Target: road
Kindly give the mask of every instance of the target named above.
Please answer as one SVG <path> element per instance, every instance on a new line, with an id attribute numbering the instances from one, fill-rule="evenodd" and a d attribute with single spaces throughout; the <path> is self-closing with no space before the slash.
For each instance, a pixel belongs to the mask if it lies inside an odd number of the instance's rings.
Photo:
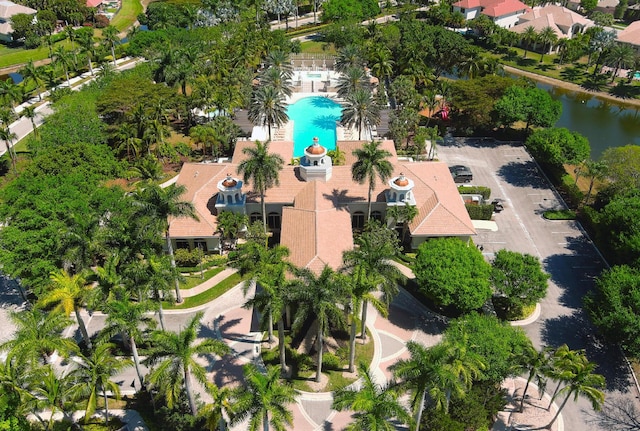
<path id="1" fill-rule="evenodd" d="M 473 184 L 491 187 L 493 198 L 503 198 L 505 209 L 494 217 L 499 231 L 480 230 L 474 241 L 482 246 L 485 256 L 490 259 L 494 253 L 503 248 L 537 256 L 551 277 L 547 296 L 541 303 L 541 315 L 535 322 L 522 327 L 537 347 L 567 345 L 572 349 L 585 349 L 589 359 L 599 364 L 597 372 L 605 376 L 607 383 L 606 391 L 607 399 L 628 399 L 638 404 L 638 393 L 624 359 L 616 346 L 603 344 L 595 335 L 595 331 L 582 309 L 582 298 L 594 286 L 594 279 L 607 265 L 577 221 L 548 221 L 541 216 L 545 210 L 563 208 L 563 203 L 521 144 L 498 144 L 492 140 L 469 139 L 447 137 L 445 144 L 438 147 L 438 158 L 450 165 L 460 164 L 470 166 L 474 176 Z M 591 421 L 594 413 L 589 403 L 581 399 L 577 403 L 569 402 L 563 411 L 565 430 L 601 430 Z"/>

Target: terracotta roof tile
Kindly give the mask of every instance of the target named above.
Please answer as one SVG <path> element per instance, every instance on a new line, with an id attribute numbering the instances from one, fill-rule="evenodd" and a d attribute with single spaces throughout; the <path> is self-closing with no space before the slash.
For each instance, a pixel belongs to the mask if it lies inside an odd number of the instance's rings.
<path id="1" fill-rule="evenodd" d="M 633 45 L 640 46 L 640 21 L 634 21 L 627 27 L 618 34 L 617 40 L 621 42 L 626 43 Z"/>

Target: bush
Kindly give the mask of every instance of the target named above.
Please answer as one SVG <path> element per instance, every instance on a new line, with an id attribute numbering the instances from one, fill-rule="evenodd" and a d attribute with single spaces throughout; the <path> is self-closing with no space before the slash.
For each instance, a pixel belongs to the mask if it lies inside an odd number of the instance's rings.
<path id="1" fill-rule="evenodd" d="M 493 209 L 494 209 L 493 205 L 489 204 L 480 205 L 470 204 L 465 204 L 465 206 L 469 215 L 472 220 L 491 220 L 493 213 Z"/>
<path id="2" fill-rule="evenodd" d="M 108 18 L 105 15 L 99 14 L 95 16 L 95 27 L 101 29 L 99 28 L 104 28 L 108 26 L 110 22 Z"/>
<path id="3" fill-rule="evenodd" d="M 342 366 L 341 361 L 339 357 L 332 353 L 328 352 L 323 355 L 323 359 L 322 361 L 324 370 L 341 370 Z"/>
<path id="4" fill-rule="evenodd" d="M 576 213 L 572 210 L 550 210 L 544 212 L 543 215 L 544 218 L 550 220 L 576 220 Z"/>
<path id="5" fill-rule="evenodd" d="M 197 249 L 190 250 L 186 249 L 179 249 L 175 251 L 175 260 L 177 266 L 186 267 L 196 267 L 200 262 L 201 255 L 201 251 Z"/>
<path id="6" fill-rule="evenodd" d="M 491 195 L 491 189 L 487 187 L 481 186 L 469 186 L 463 185 L 458 187 L 459 194 L 480 194 L 486 201 Z"/>
<path id="7" fill-rule="evenodd" d="M 562 176 L 561 181 L 561 189 L 564 199 L 569 202 L 571 207 L 577 207 L 581 203 L 584 198 L 584 194 L 575 183 L 575 178 L 571 177 L 571 176 L 567 174 Z"/>
<path id="8" fill-rule="evenodd" d="M 174 147 L 177 153 L 183 156 L 188 157 L 191 155 L 191 147 L 187 144 L 183 142 L 178 142 Z"/>

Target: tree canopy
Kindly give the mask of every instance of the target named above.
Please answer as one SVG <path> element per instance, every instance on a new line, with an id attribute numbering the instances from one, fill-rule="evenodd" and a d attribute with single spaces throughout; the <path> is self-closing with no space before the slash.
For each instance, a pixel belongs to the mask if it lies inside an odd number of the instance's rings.
<path id="1" fill-rule="evenodd" d="M 525 144 L 535 158 L 541 163 L 548 164 L 554 166 L 560 166 L 565 163 L 572 164 L 578 164 L 589 159 L 590 153 L 590 145 L 588 139 L 579 133 L 571 131 L 565 128 L 551 128 L 547 129 L 536 130 L 527 140 Z"/>
<path id="2" fill-rule="evenodd" d="M 530 126 L 547 127 L 551 127 L 557 122 L 560 117 L 562 109 L 562 105 L 560 101 L 553 100 L 547 91 L 534 87 L 525 87 L 518 85 L 513 85 L 506 90 L 504 94 L 495 104 L 494 108 L 497 120 L 504 125 L 509 126 L 518 121 L 525 122 L 527 130 Z"/>
<path id="3" fill-rule="evenodd" d="M 489 280 L 490 266 L 485 262 L 481 252 L 475 247 L 469 245 L 457 238 L 441 238 L 429 240 L 419 246 L 414 270 L 420 290 L 435 300 L 437 304 L 446 307 L 451 306 L 464 313 L 480 308 L 490 297 L 492 293 Z"/>

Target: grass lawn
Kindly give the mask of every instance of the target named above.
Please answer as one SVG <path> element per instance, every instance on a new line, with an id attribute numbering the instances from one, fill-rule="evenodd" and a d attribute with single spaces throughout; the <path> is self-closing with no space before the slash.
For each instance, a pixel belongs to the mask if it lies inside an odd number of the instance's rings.
<path id="1" fill-rule="evenodd" d="M 338 340 L 339 344 L 344 346 L 339 348 L 335 354 L 324 352 L 323 359 L 323 374 L 328 376 L 329 380 L 323 391 L 333 391 L 353 383 L 358 378 L 347 374 L 348 362 L 348 338 Z M 289 334 L 286 338 L 286 349 L 287 365 L 292 367 L 292 376 L 290 380 L 294 388 L 301 391 L 314 392 L 307 383 L 314 380 L 316 371 L 315 358 L 315 353 L 311 356 L 296 351 L 291 349 L 291 337 Z M 360 339 L 356 339 L 356 356 L 355 361 L 356 365 L 361 362 L 371 364 L 375 347 L 370 333 L 367 329 L 367 342 L 363 345 Z M 278 347 L 276 343 L 272 349 L 262 349 L 262 358 L 265 364 L 279 365 L 279 354 Z"/>
<path id="2" fill-rule="evenodd" d="M 243 279 L 239 274 L 235 273 L 210 289 L 197 295 L 191 297 L 185 298 L 184 302 L 180 304 L 171 304 L 167 302 L 163 302 L 163 307 L 167 309 L 186 309 L 198 306 L 209 302 L 218 297 L 227 291 L 243 281 Z"/>
<path id="3" fill-rule="evenodd" d="M 121 4 L 121 8 L 111 21 L 111 25 L 117 28 L 120 32 L 125 31 L 137 20 L 137 16 L 143 12 L 143 7 L 140 0 L 122 0 Z"/>
<path id="4" fill-rule="evenodd" d="M 180 290 L 187 290 L 197 286 L 213 277 L 224 270 L 224 267 L 217 267 L 205 271 L 203 277 L 200 276 L 199 272 L 189 276 L 185 276 L 185 281 L 180 283 Z"/>
<path id="5" fill-rule="evenodd" d="M 318 54 L 335 55 L 337 52 L 333 44 L 329 45 L 328 49 L 323 48 L 328 45 L 324 42 L 310 41 L 306 41 L 301 43 L 301 52 L 311 54 Z"/>
<path id="6" fill-rule="evenodd" d="M 29 63 L 30 60 L 35 61 L 46 59 L 48 58 L 49 51 L 48 47 L 44 45 L 36 49 L 10 48 L 0 44 L 0 68 Z M 63 40 L 53 45 L 53 49 L 54 49 L 61 44 L 67 49 L 71 49 L 71 43 L 67 40 Z"/>

